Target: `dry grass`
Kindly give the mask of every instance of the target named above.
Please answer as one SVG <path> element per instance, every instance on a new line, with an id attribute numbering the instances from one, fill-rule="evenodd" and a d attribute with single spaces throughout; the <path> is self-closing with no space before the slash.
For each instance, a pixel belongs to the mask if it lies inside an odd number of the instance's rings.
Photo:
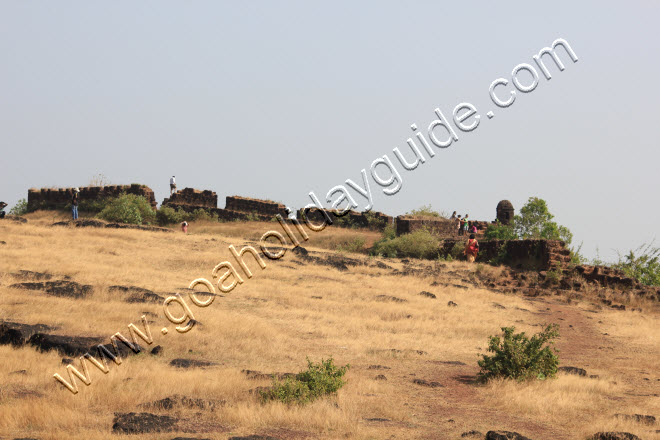
<path id="1" fill-rule="evenodd" d="M 187 435 L 223 439 L 233 434 L 265 433 L 282 438 L 328 438 L 359 439 L 382 438 L 457 438 L 468 429 L 511 429 L 537 439 L 573 439 L 601 430 L 624 429 L 650 439 L 649 429 L 613 418 L 615 412 L 659 415 L 657 400 L 648 395 L 658 392 L 658 315 L 646 312 L 587 312 L 588 307 L 494 293 L 485 289 L 431 286 L 432 281 L 466 284 L 476 267 L 457 262 L 449 264 L 442 276 L 402 276 L 373 266 L 374 259 L 352 255 L 368 263 L 342 272 L 327 266 L 294 263 L 299 260 L 291 253 L 261 270 L 246 256 L 255 276 L 206 308 L 191 306 L 196 319 L 202 324 L 185 334 L 178 334 L 164 317 L 161 304 L 127 304 L 124 295 L 109 293 L 108 287 L 115 284 L 140 286 L 162 293 L 178 292 L 198 276 L 210 279 L 213 266 L 231 258 L 227 246 L 258 240 L 264 232 L 278 227 L 278 223 L 191 224 L 191 235 L 125 230 L 51 228 L 53 213 L 32 213 L 29 224 L 0 223 L 0 271 L 0 319 L 57 326 L 59 334 L 109 337 L 147 313 L 155 343 L 165 348 L 162 357 L 145 353 L 128 358 L 105 375 L 90 365 L 92 384 L 73 396 L 53 379 L 53 373 L 67 374 L 59 354 L 0 345 L 0 437 L 109 439 L 113 412 L 141 411 L 136 405 L 176 394 L 227 402 L 213 412 L 154 411 L 179 416 L 194 430 L 212 434 Z M 484 386 L 471 383 L 489 336 L 508 324 L 531 333 L 556 318 L 546 308 L 563 311 L 562 342 L 571 363 L 596 371 L 600 379 L 565 377 L 538 383 L 495 382 Z M 297 372 L 305 367 L 308 355 L 313 361 L 333 355 L 337 364 L 351 363 L 346 386 L 336 395 L 304 407 L 261 403 L 248 391 L 269 381 L 247 379 L 242 368 L 267 372 Z M 7 287 L 18 280 L 10 274 L 22 269 L 68 275 L 78 282 L 94 285 L 94 294 L 82 301 Z M 308 250 L 332 249 L 336 244 L 362 236 L 370 243 L 379 237 L 375 233 L 336 228 L 309 235 Z M 183 370 L 168 366 L 171 359 L 183 357 L 208 360 L 219 364 L 211 368 Z M 593 344 L 613 347 L 606 351 L 582 350 L 576 331 L 584 331 Z M 414 377 L 439 382 L 446 388 L 426 388 L 411 383 Z M 135 436 L 148 439 L 170 439 L 177 436 L 171 433 Z M 382 302 L 375 297 L 382 294 L 398 297 L 406 302 Z M 401 270 L 404 265 L 399 261 L 380 260 Z M 418 295 L 421 290 L 434 292 L 436 300 Z M 433 264 L 413 260 L 411 265 L 420 268 Z M 388 366 L 386 370 L 367 369 L 372 364 Z M 651 381 L 643 381 L 638 370 L 645 370 Z M 387 375 L 387 381 L 373 380 L 380 373 Z M 387 418 L 388 422 L 372 422 L 368 418 Z M 166 326 L 171 330 L 166 336 L 159 331 Z M 498 268 L 480 267 L 495 274 Z M 450 299 L 460 306 L 447 307 Z M 25 368 L 26 374 L 11 373 Z"/>

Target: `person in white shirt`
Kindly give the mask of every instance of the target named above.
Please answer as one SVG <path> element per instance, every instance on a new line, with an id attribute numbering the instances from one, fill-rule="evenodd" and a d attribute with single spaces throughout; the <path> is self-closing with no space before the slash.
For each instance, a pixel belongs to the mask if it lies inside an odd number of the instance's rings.
<path id="1" fill-rule="evenodd" d="M 170 180 L 170 195 L 171 197 L 173 193 L 176 192 L 176 185 L 175 176 L 172 176 Z"/>

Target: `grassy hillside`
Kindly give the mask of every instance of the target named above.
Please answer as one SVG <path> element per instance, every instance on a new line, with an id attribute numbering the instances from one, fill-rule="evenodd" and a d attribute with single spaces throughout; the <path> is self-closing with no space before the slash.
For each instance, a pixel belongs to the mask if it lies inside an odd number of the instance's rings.
<path id="1" fill-rule="evenodd" d="M 246 256 L 254 276 L 228 294 L 217 297 L 209 308 L 195 307 L 184 289 L 197 277 L 211 278 L 211 269 L 221 261 L 230 259 L 229 243 L 239 248 L 276 226 L 271 223 L 190 224 L 190 234 L 83 228 L 50 227 L 54 214 L 37 212 L 24 225 L 3 220 L 0 229 L 0 289 L 0 320 L 53 326 L 56 335 L 108 337 L 118 331 L 128 335 L 127 324 L 134 323 L 141 329 L 140 317 L 146 314 L 154 342 L 138 355 L 128 357 L 105 374 L 90 364 L 91 386 L 78 382 L 79 392 L 73 395 L 52 377 L 55 372 L 68 379 L 62 355 L 55 351 L 40 353 L 30 346 L 0 345 L 0 437 L 107 439 L 122 436 L 112 433 L 113 413 L 146 412 L 177 418 L 177 428 L 173 432 L 140 434 L 132 438 L 159 439 L 186 437 L 222 439 L 256 433 L 282 439 L 457 439 L 465 431 L 514 430 L 532 439 L 580 439 L 599 431 L 628 431 L 648 440 L 658 428 L 615 417 L 615 413 L 660 415 L 659 320 L 656 304 L 638 304 L 642 311 L 604 309 L 589 302 L 567 301 L 560 296 L 531 298 L 498 293 L 474 282 L 475 265 L 379 259 L 341 252 L 360 263 L 345 270 L 305 259 L 290 252 L 262 270 Z M 556 379 L 526 383 L 498 381 L 483 385 L 475 382 L 480 354 L 485 353 L 488 337 L 511 325 L 532 334 L 551 322 L 560 324 L 560 365 L 586 368 L 588 377 L 560 374 Z M 316 361 L 333 356 L 337 365 L 352 365 L 338 394 L 301 406 L 261 402 L 252 389 L 271 384 L 269 379 L 242 370 L 270 373 L 299 372 L 307 366 L 306 358 Z M 164 297 L 179 292 L 187 301 L 198 323 L 189 333 L 178 334 L 164 316 L 161 303 L 128 303 L 129 293 L 108 289 L 114 285 L 145 287 Z M 79 299 L 8 287 L 27 280 L 17 274 L 22 270 L 47 273 L 93 287 L 92 294 Z M 321 262 L 339 246 L 363 236 L 367 247 L 380 237 L 375 233 L 335 228 L 312 234 L 305 246 Z M 144 409 L 140 405 L 175 395 L 214 402 L 203 408 Z M 210 361 L 213 365 L 202 368 L 176 368 L 169 363 L 176 358 Z M 149 353 L 156 344 L 164 349 L 158 356 Z M 480 267 L 496 276 L 500 268 Z M 419 295 L 423 290 L 433 293 L 436 298 Z"/>

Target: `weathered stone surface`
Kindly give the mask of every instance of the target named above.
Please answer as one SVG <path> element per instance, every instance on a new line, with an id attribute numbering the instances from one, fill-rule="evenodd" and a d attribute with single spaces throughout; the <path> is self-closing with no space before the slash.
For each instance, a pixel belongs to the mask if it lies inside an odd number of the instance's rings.
<path id="1" fill-rule="evenodd" d="M 558 372 L 562 372 L 567 374 L 571 374 L 581 376 L 587 376 L 587 371 L 581 368 L 569 366 L 561 366 L 563 367 L 558 367 Z"/>
<path id="2" fill-rule="evenodd" d="M 49 280 L 53 278 L 52 274 L 45 272 L 40 272 L 25 270 L 20 270 L 19 272 L 10 274 L 14 277 L 25 280 L 40 281 Z"/>
<path id="3" fill-rule="evenodd" d="M 181 358 L 176 358 L 171 361 L 169 365 L 179 368 L 202 368 L 217 365 L 216 363 L 208 361 L 191 359 Z"/>
<path id="4" fill-rule="evenodd" d="M 637 436 L 627 432 L 601 432 L 594 434 L 591 438 L 591 440 L 642 440 Z"/>
<path id="5" fill-rule="evenodd" d="M 496 218 L 501 224 L 507 225 L 513 220 L 515 212 L 514 208 L 511 202 L 507 200 L 503 200 L 498 203 L 496 210 Z"/>
<path id="6" fill-rule="evenodd" d="M 104 199 L 118 197 L 123 193 L 136 195 L 145 197 L 150 204 L 155 209 L 157 205 L 153 191 L 145 185 L 135 184 L 129 185 L 112 185 L 101 187 L 79 187 L 80 191 L 79 195 L 80 201 L 99 201 Z M 70 204 L 73 192 L 73 188 L 67 188 L 51 189 L 49 188 L 39 189 L 32 188 L 28 190 L 28 207 L 30 210 L 45 209 L 62 209 Z"/>
<path id="7" fill-rule="evenodd" d="M 73 356 L 79 356 L 88 352 L 93 345 L 101 344 L 102 338 L 57 335 L 53 335 L 44 333 L 36 333 L 27 340 L 27 344 L 31 345 L 42 351 L 47 351 L 56 350 L 64 355 Z"/>
<path id="8" fill-rule="evenodd" d="M 28 282 L 13 284 L 9 286 L 12 288 L 42 291 L 50 295 L 62 297 L 79 298 L 83 298 L 91 294 L 93 287 L 90 285 L 82 285 L 73 281 L 60 280 L 56 281 L 36 282 Z"/>
<path id="9" fill-rule="evenodd" d="M 224 404 L 224 401 L 214 401 L 180 395 L 176 394 L 156 401 L 144 403 L 138 405 L 139 408 L 148 409 L 169 410 L 182 408 L 213 411 L 218 406 Z"/>
<path id="10" fill-rule="evenodd" d="M 461 435 L 461 438 L 467 438 L 472 437 L 483 438 L 484 436 L 484 434 L 479 431 L 473 430 L 465 432 L 464 431 Z"/>
<path id="11" fill-rule="evenodd" d="M 161 206 L 173 205 L 178 206 L 185 205 L 192 206 L 196 208 L 217 208 L 218 202 L 218 198 L 215 192 L 208 190 L 199 190 L 191 188 L 184 188 L 184 189 L 176 192 L 170 197 L 163 200 Z"/>
<path id="12" fill-rule="evenodd" d="M 108 291 L 112 293 L 115 292 L 128 293 L 130 297 L 126 298 L 126 302 L 133 303 L 147 302 L 151 302 L 156 303 L 164 301 L 165 298 L 159 295 L 148 289 L 135 286 L 130 286 L 114 285 L 108 287 Z"/>
<path id="13" fill-rule="evenodd" d="M 427 291 L 421 291 L 419 294 L 422 296 L 428 297 L 429 298 L 436 299 L 436 295 Z"/>
<path id="14" fill-rule="evenodd" d="M 24 345 L 33 334 L 45 332 L 55 329 L 53 327 L 42 324 L 38 324 L 32 325 L 6 321 L 0 322 L 0 345 L 6 345 L 10 344 L 18 347 Z"/>
<path id="15" fill-rule="evenodd" d="M 487 440 L 532 440 L 516 432 L 503 431 L 488 431 L 485 438 Z"/>
<path id="16" fill-rule="evenodd" d="M 116 433 L 133 434 L 137 434 L 155 432 L 169 432 L 174 431 L 176 427 L 177 419 L 169 416 L 161 415 L 157 415 L 145 412 L 137 413 L 132 412 L 130 413 L 115 413 L 112 427 L 112 431 Z"/>
<path id="17" fill-rule="evenodd" d="M 405 299 L 399 298 L 394 296 L 381 294 L 382 295 L 378 295 L 375 297 L 377 301 L 388 302 L 395 302 L 399 303 L 403 302 L 407 302 L 407 300 Z"/>
<path id="18" fill-rule="evenodd" d="M 633 415 L 623 414 L 615 414 L 615 417 L 619 418 L 624 420 L 647 425 L 654 425 L 656 422 L 656 417 L 651 415 L 631 414 Z"/>
<path id="19" fill-rule="evenodd" d="M 454 220 L 450 220 L 442 217 L 413 217 L 404 215 L 396 217 L 396 235 L 398 236 L 414 232 L 420 229 L 427 229 L 433 234 L 442 237 L 455 237 L 457 234 L 457 224 Z"/>
<path id="20" fill-rule="evenodd" d="M 252 434 L 254 435 L 242 436 L 237 436 L 229 437 L 229 439 L 227 440 L 279 440 L 281 439 L 275 437 L 269 436 L 260 435 L 256 435 Z"/>
<path id="21" fill-rule="evenodd" d="M 418 385 L 432 388 L 443 387 L 445 386 L 443 385 L 438 382 L 433 381 L 429 381 L 422 379 L 413 379 L 413 383 Z"/>
<path id="22" fill-rule="evenodd" d="M 284 205 L 270 200 L 255 199 L 238 196 L 227 196 L 226 198 L 225 209 L 233 211 L 244 212 L 252 212 L 263 215 L 274 216 L 278 214 L 282 215 L 283 218 L 287 218 L 288 214 Z"/>

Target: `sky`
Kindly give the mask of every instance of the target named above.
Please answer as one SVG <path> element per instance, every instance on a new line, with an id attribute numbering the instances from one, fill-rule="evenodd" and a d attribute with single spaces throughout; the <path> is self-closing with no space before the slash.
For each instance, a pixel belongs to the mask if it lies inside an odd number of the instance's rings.
<path id="1" fill-rule="evenodd" d="M 275 200 L 297 208 L 309 204 L 312 191 L 324 202 L 327 191 L 349 179 L 362 184 L 361 169 L 367 170 L 375 210 L 396 216 L 428 204 L 438 211 L 468 213 L 472 219 L 493 220 L 498 201 L 508 198 L 518 210 L 531 196 L 545 199 L 557 222 L 569 227 L 586 257 L 608 259 L 660 236 L 658 113 L 656 106 L 660 99 L 660 3 L 649 1 L 611 2 L 442 2 L 432 1 L 325 2 L 115 1 L 0 1 L 0 199 L 12 205 L 26 196 L 28 188 L 85 186 L 100 173 L 112 184 L 144 183 L 154 189 L 159 202 L 169 194 L 169 177 L 175 175 L 179 186 L 217 191 L 221 208 L 226 196 L 237 195 Z M 452 125 L 458 139 L 446 148 L 431 147 L 433 158 L 419 145 L 426 161 L 413 170 L 404 170 L 393 154 L 396 147 L 411 161 L 413 153 L 406 143 L 414 123 L 425 136 L 437 109 L 450 121 L 456 105 L 471 102 L 480 117 L 478 128 L 466 133 Z M 515 103 L 505 109 L 495 106 L 489 95 L 489 84 L 501 77 L 509 82 L 497 91 L 503 101 L 513 88 L 511 71 L 522 62 L 532 65 L 540 75 L 536 89 L 525 94 L 517 90 Z M 401 190 L 388 196 L 369 174 L 373 160 L 388 156 L 400 172 Z M 560 47 L 557 51 L 566 69 L 559 71 L 548 56 L 544 57 L 552 78 L 547 81 L 531 58 L 559 38 L 566 40 L 579 59 L 574 63 Z M 517 76 L 522 86 L 533 83 L 531 73 L 522 71 Z M 368 201 L 353 192 L 360 211 Z"/>

